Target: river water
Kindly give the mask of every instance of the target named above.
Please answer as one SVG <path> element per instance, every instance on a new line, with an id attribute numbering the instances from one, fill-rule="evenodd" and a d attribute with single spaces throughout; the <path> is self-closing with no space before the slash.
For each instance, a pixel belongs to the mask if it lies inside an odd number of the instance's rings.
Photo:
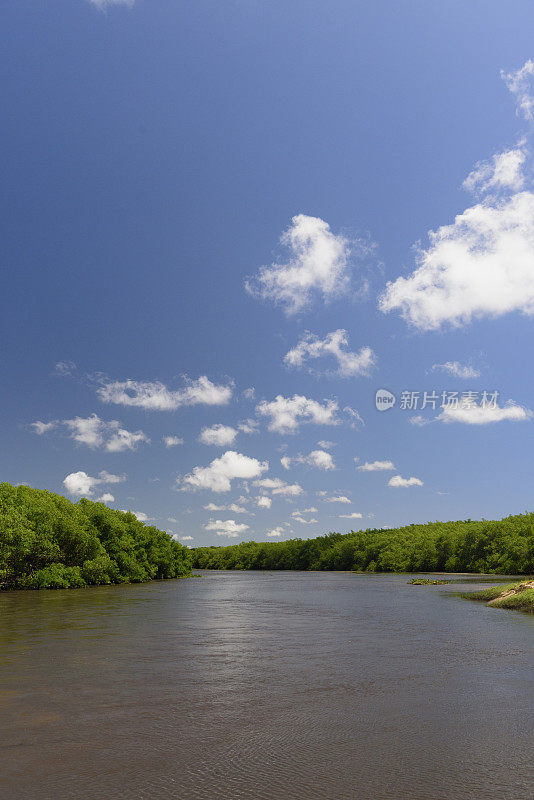
<path id="1" fill-rule="evenodd" d="M 386 800 L 531 800 L 534 796 L 534 618 L 457 599 L 452 592 L 467 586 L 409 586 L 406 575 L 380 576 L 343 573 L 261 572 L 207 572 L 188 580 L 65 591 L 16 592 L 0 594 L 0 797 L 4 800 L 138 800 Z"/>

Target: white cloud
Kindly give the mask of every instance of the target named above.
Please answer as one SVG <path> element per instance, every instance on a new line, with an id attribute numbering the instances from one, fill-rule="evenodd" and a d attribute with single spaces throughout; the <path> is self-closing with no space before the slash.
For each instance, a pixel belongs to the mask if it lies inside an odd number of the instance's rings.
<path id="1" fill-rule="evenodd" d="M 100 10 L 104 11 L 110 6 L 116 5 L 120 5 L 130 7 L 134 5 L 135 0 L 89 0 L 90 3 Z"/>
<path id="2" fill-rule="evenodd" d="M 54 421 L 46 423 L 39 421 L 35 421 L 28 426 L 38 435 L 43 435 L 56 428 L 58 423 Z"/>
<path id="3" fill-rule="evenodd" d="M 179 520 L 173 517 L 169 517 L 167 521 L 171 523 L 178 523 L 179 521 Z"/>
<path id="4" fill-rule="evenodd" d="M 215 492 L 228 492 L 231 488 L 231 481 L 237 478 L 246 480 L 257 477 L 268 470 L 268 461 L 261 462 L 257 459 L 248 457 L 230 449 L 224 453 L 220 458 L 214 459 L 208 467 L 195 467 L 192 472 L 184 477 L 182 481 L 183 488 L 209 489 Z"/>
<path id="5" fill-rule="evenodd" d="M 299 455 L 292 458 L 285 456 L 280 459 L 282 465 L 285 469 L 289 469 L 292 462 L 299 463 L 326 471 L 335 469 L 335 464 L 331 454 L 323 450 L 315 450 L 306 455 Z"/>
<path id="6" fill-rule="evenodd" d="M 318 520 L 314 518 L 307 520 L 303 518 L 299 512 L 293 512 L 292 516 L 294 521 L 304 525 L 317 523 Z"/>
<path id="7" fill-rule="evenodd" d="M 356 468 L 360 471 L 368 472 L 377 471 L 383 471 L 394 470 L 395 468 L 394 464 L 390 460 L 381 461 L 366 462 Z"/>
<path id="8" fill-rule="evenodd" d="M 349 504 L 352 502 L 348 497 L 341 495 L 337 495 L 333 496 L 327 497 L 324 498 L 324 502 Z"/>
<path id="9" fill-rule="evenodd" d="M 335 443 L 325 440 L 321 440 L 316 443 L 321 447 L 321 448 L 327 450 L 331 449 L 335 447 Z"/>
<path id="10" fill-rule="evenodd" d="M 93 495 L 93 489 L 99 485 L 113 484 L 123 482 L 126 477 L 110 474 L 104 470 L 99 473 L 99 477 L 92 477 L 83 471 L 68 474 L 63 482 L 64 486 L 70 495 L 90 497 Z"/>
<path id="11" fill-rule="evenodd" d="M 264 496 L 259 496 L 257 499 L 257 506 L 261 508 L 267 508 L 267 509 L 271 508 L 272 503 L 272 499 L 270 497 L 263 495 Z"/>
<path id="12" fill-rule="evenodd" d="M 376 360 L 375 354 L 370 347 L 363 347 L 356 353 L 349 351 L 347 332 L 341 328 L 330 333 L 322 340 L 317 336 L 309 332 L 305 333 L 296 346 L 284 356 L 284 363 L 288 366 L 301 368 L 308 360 L 318 359 L 331 356 L 336 360 L 337 366 L 334 374 L 343 377 L 354 377 L 360 375 L 368 375 Z"/>
<path id="13" fill-rule="evenodd" d="M 247 419 L 238 423 L 237 427 L 239 431 L 240 431 L 246 434 L 254 434 L 259 433 L 259 426 L 258 422 L 252 419 Z"/>
<path id="14" fill-rule="evenodd" d="M 253 295 L 282 305 L 288 315 L 297 313 L 307 308 L 316 294 L 327 300 L 347 293 L 350 288 L 350 267 L 351 243 L 344 236 L 332 234 L 328 224 L 320 218 L 300 214 L 293 217 L 291 226 L 281 237 L 280 242 L 289 248 L 290 254 L 288 263 L 276 263 L 261 267 L 257 275 L 246 281 L 245 285 L 248 292 Z M 354 243 L 363 254 L 364 248 L 361 243 Z"/>
<path id="15" fill-rule="evenodd" d="M 526 159 L 526 154 L 522 146 L 511 150 L 496 154 L 489 160 L 476 165 L 475 169 L 469 174 L 462 184 L 463 188 L 478 196 L 493 190 L 519 191 L 523 188 L 525 181 L 522 169 Z"/>
<path id="16" fill-rule="evenodd" d="M 336 414 L 338 407 L 336 400 L 325 400 L 324 404 L 297 394 L 292 397 L 286 397 L 279 395 L 272 401 L 262 401 L 256 408 L 257 414 L 271 418 L 268 427 L 269 431 L 276 432 L 283 434 L 296 432 L 302 423 L 311 423 L 319 425 L 335 425 L 340 423 Z"/>
<path id="17" fill-rule="evenodd" d="M 534 193 L 524 190 L 502 201 L 480 203 L 467 209 L 456 217 L 454 222 L 429 233 L 430 245 L 427 250 L 420 250 L 417 261 L 417 267 L 411 275 L 389 282 L 379 301 L 380 309 L 384 312 L 399 310 L 404 319 L 414 327 L 425 330 L 435 330 L 447 323 L 453 326 L 460 326 L 483 316 L 497 317 L 516 310 L 528 315 L 534 314 Z"/>
<path id="18" fill-rule="evenodd" d="M 227 511 L 235 513 L 248 513 L 247 509 L 234 503 L 229 504 L 225 505 L 218 505 L 214 503 L 210 503 L 206 505 L 205 504 L 204 509 L 211 511 Z"/>
<path id="19" fill-rule="evenodd" d="M 252 400 L 255 398 L 255 388 L 253 387 L 249 387 L 243 391 L 243 396 L 245 399 Z"/>
<path id="20" fill-rule="evenodd" d="M 141 431 L 131 432 L 121 427 L 121 423 L 117 420 L 105 421 L 94 414 L 87 418 L 77 417 L 70 420 L 64 420 L 63 423 L 69 431 L 71 437 L 79 444 L 83 444 L 93 449 L 103 448 L 109 452 L 122 452 L 126 450 L 135 450 L 140 442 L 150 443 L 150 439 Z"/>
<path id="21" fill-rule="evenodd" d="M 249 529 L 249 526 L 243 523 L 237 523 L 232 519 L 227 520 L 219 520 L 211 521 L 205 526 L 205 530 L 210 531 L 215 531 L 218 536 L 226 536 L 231 538 L 235 538 L 245 531 Z"/>
<path id="22" fill-rule="evenodd" d="M 485 405 L 476 405 L 464 400 L 459 403 L 457 407 L 449 406 L 445 406 L 436 419 L 445 423 L 458 422 L 473 425 L 484 425 L 498 422 L 506 420 L 513 421 L 524 421 L 532 418 L 532 412 L 510 400 L 503 406 L 489 404 Z"/>
<path id="23" fill-rule="evenodd" d="M 299 484 L 288 484 L 277 477 L 273 479 L 267 478 L 254 481 L 254 486 L 271 491 L 273 495 L 278 495 L 290 497 L 302 495 L 304 491 Z"/>
<path id="24" fill-rule="evenodd" d="M 302 514 L 309 513 L 317 513 L 318 511 L 318 509 L 317 508 L 312 506 L 313 507 L 311 507 L 304 509 L 300 512 L 298 512 Z"/>
<path id="25" fill-rule="evenodd" d="M 278 526 L 265 533 L 269 537 L 278 537 L 282 535 L 282 534 L 286 532 L 282 526 Z"/>
<path id="26" fill-rule="evenodd" d="M 162 437 L 166 447 L 169 448 L 183 444 L 184 440 L 177 436 L 170 435 Z"/>
<path id="27" fill-rule="evenodd" d="M 319 469 L 325 470 L 326 471 L 335 469 L 335 465 L 331 454 L 323 450 L 314 450 L 304 457 L 304 462 Z"/>
<path id="28" fill-rule="evenodd" d="M 222 424 L 214 424 L 213 426 L 203 428 L 198 439 L 201 443 L 208 445 L 223 446 L 227 446 L 233 444 L 237 436 L 237 430 L 230 426 L 226 426 Z"/>
<path id="29" fill-rule="evenodd" d="M 191 541 L 195 538 L 189 535 L 183 535 L 185 536 L 181 536 L 178 538 L 182 541 Z"/>
<path id="30" fill-rule="evenodd" d="M 339 515 L 339 518 L 346 519 L 360 519 L 364 516 L 359 512 L 354 512 L 347 514 Z"/>
<path id="31" fill-rule="evenodd" d="M 422 486 L 423 482 L 419 479 L 413 476 L 409 478 L 404 478 L 400 475 L 396 475 L 391 478 L 388 483 L 389 487 L 405 488 L 411 486 Z"/>
<path id="32" fill-rule="evenodd" d="M 96 392 L 102 402 L 142 408 L 148 410 L 168 411 L 177 409 L 181 407 L 202 404 L 211 406 L 224 405 L 228 404 L 232 396 L 232 385 L 217 385 L 213 383 L 205 376 L 201 376 L 196 380 L 186 379 L 186 384 L 184 388 L 179 390 L 169 390 L 162 382 L 138 381 L 131 380 L 119 381 L 111 381 L 103 384 Z"/>
<path id="33" fill-rule="evenodd" d="M 480 371 L 468 365 L 463 365 L 456 361 L 449 361 L 442 364 L 436 364 L 432 365 L 431 370 L 432 372 L 439 371 L 444 372 L 458 378 L 467 379 L 477 378 L 481 375 Z"/>
<path id="34" fill-rule="evenodd" d="M 355 430 L 359 425 L 363 426 L 365 425 L 364 421 L 360 415 L 357 410 L 349 406 L 345 406 L 343 410 L 345 414 L 349 417 L 349 426 Z"/>
<path id="35" fill-rule="evenodd" d="M 501 70 L 501 76 L 505 82 L 508 88 L 515 96 L 518 108 L 517 113 L 522 114 L 525 119 L 530 120 L 534 120 L 534 98 L 531 93 L 530 88 L 531 79 L 534 74 L 534 62 L 528 59 L 521 68 L 514 72 L 507 73 Z"/>
<path id="36" fill-rule="evenodd" d="M 146 513 L 142 512 L 139 512 L 133 511 L 130 513 L 133 513 L 136 518 L 141 522 L 145 522 L 153 520 L 153 518 L 149 517 Z"/>
<path id="37" fill-rule="evenodd" d="M 76 370 L 76 364 L 72 361 L 60 361 L 55 364 L 54 373 L 59 376 L 66 376 L 72 374 L 72 372 Z"/>
<path id="38" fill-rule="evenodd" d="M 113 503 L 115 500 L 114 496 L 110 493 L 104 493 L 104 494 L 96 499 L 97 502 L 108 503 Z"/>
<path id="39" fill-rule="evenodd" d="M 432 420 L 429 419 L 421 415 L 415 415 L 409 418 L 410 425 L 411 424 L 418 427 L 422 427 L 431 424 Z"/>

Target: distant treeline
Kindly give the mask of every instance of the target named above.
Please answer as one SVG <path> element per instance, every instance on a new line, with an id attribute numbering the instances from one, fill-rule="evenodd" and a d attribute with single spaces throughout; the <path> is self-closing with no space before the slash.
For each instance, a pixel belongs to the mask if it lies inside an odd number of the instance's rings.
<path id="1" fill-rule="evenodd" d="M 163 531 L 138 521 L 133 513 L 113 510 L 100 503 L 82 499 L 76 505 L 60 495 L 23 486 L 15 487 L 7 483 L 0 483 L 0 588 L 69 588 L 100 584 L 142 582 L 154 579 L 174 578 L 187 575 L 191 568 L 190 551 Z"/>
<path id="2" fill-rule="evenodd" d="M 511 516 L 499 521 L 480 521 L 436 522 L 416 524 L 394 529 L 370 529 L 345 535 L 334 533 L 308 540 L 294 539 L 283 542 L 256 543 L 248 542 L 226 547 L 200 547 L 192 550 L 194 567 L 207 569 L 274 570 L 351 570 L 371 572 L 428 572 L 432 571 L 498 573 L 505 574 L 534 574 L 534 514 Z"/>

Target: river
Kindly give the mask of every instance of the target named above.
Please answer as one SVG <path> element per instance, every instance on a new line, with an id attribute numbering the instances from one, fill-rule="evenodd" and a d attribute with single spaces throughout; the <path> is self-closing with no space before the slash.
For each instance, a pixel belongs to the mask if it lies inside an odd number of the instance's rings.
<path id="1" fill-rule="evenodd" d="M 139 800 L 513 800 L 532 800 L 534 794 L 534 617 L 466 602 L 453 595 L 466 583 L 443 586 L 408 586 L 409 576 L 289 572 L 209 572 L 193 579 L 66 591 L 13 592 L 0 594 L 0 793 L 1 800 Z"/>

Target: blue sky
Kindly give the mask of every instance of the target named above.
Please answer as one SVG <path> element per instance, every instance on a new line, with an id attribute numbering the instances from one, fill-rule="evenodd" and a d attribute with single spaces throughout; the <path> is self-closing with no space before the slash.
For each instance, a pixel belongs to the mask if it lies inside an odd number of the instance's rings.
<path id="1" fill-rule="evenodd" d="M 1 479 L 129 508 L 192 545 L 287 538 L 436 519 L 498 517 L 532 508 L 533 463 L 534 197 L 531 157 L 534 110 L 534 9 L 530 2 L 377 2 L 245 0 L 225 3 L 175 0 L 120 2 L 5 0 L 0 15 L 4 35 L 2 102 L 2 356 Z M 374 394 L 383 387 L 397 397 L 393 409 L 378 412 Z M 418 408 L 405 409 L 402 392 L 418 393 Z M 439 398 L 421 409 L 424 391 Z"/>

